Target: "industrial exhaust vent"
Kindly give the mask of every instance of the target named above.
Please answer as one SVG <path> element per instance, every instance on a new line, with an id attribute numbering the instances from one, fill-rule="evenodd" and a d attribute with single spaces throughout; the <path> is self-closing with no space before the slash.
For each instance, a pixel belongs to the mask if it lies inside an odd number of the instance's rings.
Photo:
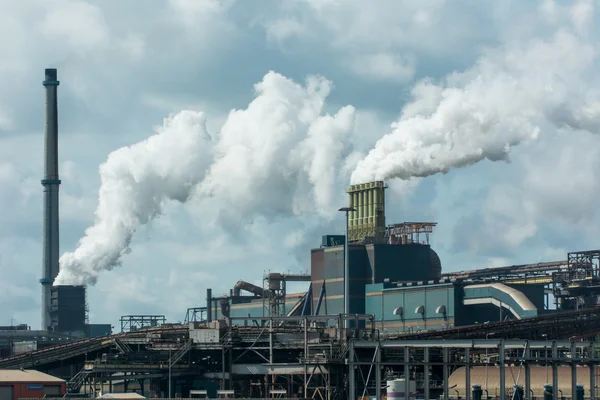
<path id="1" fill-rule="evenodd" d="M 353 185 L 348 189 L 349 199 L 349 203 L 356 211 L 349 212 L 348 230 L 349 242 L 364 242 L 371 237 L 376 242 L 384 240 L 386 232 L 385 213 L 385 190 L 387 187 L 383 181 L 376 181 L 368 183 Z"/>

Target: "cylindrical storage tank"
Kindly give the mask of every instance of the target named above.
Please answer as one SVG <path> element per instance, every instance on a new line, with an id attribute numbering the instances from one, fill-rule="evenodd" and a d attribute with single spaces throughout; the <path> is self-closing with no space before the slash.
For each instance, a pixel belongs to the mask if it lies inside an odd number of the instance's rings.
<path id="1" fill-rule="evenodd" d="M 481 385 L 473 385 L 472 388 L 472 400 L 482 400 L 482 390 Z"/>
<path id="2" fill-rule="evenodd" d="M 576 400 L 584 400 L 584 386 L 579 384 L 577 385 L 576 386 Z"/>
<path id="3" fill-rule="evenodd" d="M 524 391 L 523 387 L 519 385 L 515 385 L 514 387 L 513 385 L 513 393 L 512 400 L 523 400 L 524 398 Z"/>
<path id="4" fill-rule="evenodd" d="M 409 381 L 409 396 L 405 396 L 406 383 L 404 378 L 395 379 L 387 381 L 387 399 L 395 399 L 408 400 L 416 398 L 416 385 L 415 381 Z"/>
<path id="5" fill-rule="evenodd" d="M 544 400 L 553 400 L 553 386 L 549 384 L 545 384 L 547 385 L 544 385 Z"/>

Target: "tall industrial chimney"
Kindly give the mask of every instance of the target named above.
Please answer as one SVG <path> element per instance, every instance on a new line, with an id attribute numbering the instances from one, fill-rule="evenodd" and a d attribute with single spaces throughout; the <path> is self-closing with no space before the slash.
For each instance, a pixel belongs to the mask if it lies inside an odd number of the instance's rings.
<path id="1" fill-rule="evenodd" d="M 46 69 L 43 84 L 46 93 L 45 108 L 45 133 L 44 162 L 44 178 L 41 182 L 44 188 L 43 225 L 43 264 L 42 277 L 39 281 L 42 285 L 42 319 L 41 330 L 48 330 L 51 324 L 50 309 L 52 285 L 59 271 L 59 187 L 60 183 L 58 171 L 58 120 L 57 91 L 59 83 L 56 69 Z"/>

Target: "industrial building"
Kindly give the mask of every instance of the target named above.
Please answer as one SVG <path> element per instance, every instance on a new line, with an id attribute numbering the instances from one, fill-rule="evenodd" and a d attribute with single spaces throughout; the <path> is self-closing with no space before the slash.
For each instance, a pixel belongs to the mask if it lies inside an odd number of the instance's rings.
<path id="1" fill-rule="evenodd" d="M 51 396 L 58 397 L 66 393 L 66 382 L 62 379 L 57 378 L 50 375 L 33 370 L 0 370 L 0 400 L 16 400 L 24 398 L 43 398 L 47 396 Z"/>
<path id="2" fill-rule="evenodd" d="M 226 296 L 213 296 L 211 288 L 187 312 L 184 323 L 168 323 L 164 315 L 126 315 L 121 318 L 121 332 L 112 335 L 111 325 L 88 324 L 85 286 L 52 286 L 58 272 L 58 199 L 56 70 L 46 70 L 46 173 L 44 181 L 44 266 L 42 282 L 42 331 L 31 331 L 27 325 L 0 328 L 0 369 L 34 368 L 64 379 L 69 394 L 98 396 L 108 392 L 135 392 L 148 397 L 225 397 L 351 399 L 405 397 L 480 400 L 484 398 L 530 400 L 541 395 L 547 399 L 596 399 L 600 354 L 594 338 L 600 333 L 600 250 L 567 253 L 565 260 L 445 273 L 440 258 L 429 244 L 436 222 L 386 223 L 386 184 L 380 181 L 351 186 L 348 190 L 348 206 L 340 209 L 346 216 L 346 233 L 324 234 L 310 251 L 310 274 L 265 272 L 261 285 L 238 280 Z M 289 282 L 306 282 L 307 290 L 300 293 L 288 293 Z M 44 397 L 41 391 L 26 396 Z"/>
<path id="3" fill-rule="evenodd" d="M 418 332 L 500 321 L 534 317 L 553 312 L 572 310 L 597 305 L 600 279 L 600 250 L 568 253 L 567 260 L 443 274 L 441 260 L 429 244 L 436 222 L 407 222 L 385 225 L 385 185 L 382 181 L 368 184 L 352 186 L 349 190 L 349 201 L 358 201 L 358 205 L 348 215 L 348 266 L 349 279 L 348 314 L 373 314 L 378 330 L 382 332 Z M 263 288 L 240 280 L 226 297 L 213 298 L 209 291 L 210 318 L 263 316 L 324 315 L 345 313 L 345 278 L 344 235 L 323 235 L 320 247 L 311 250 L 310 274 L 305 276 L 274 274 L 265 275 Z M 287 294 L 284 283 L 290 279 L 310 281 L 309 290 L 305 293 Z M 240 295 L 244 290 L 250 295 Z"/>

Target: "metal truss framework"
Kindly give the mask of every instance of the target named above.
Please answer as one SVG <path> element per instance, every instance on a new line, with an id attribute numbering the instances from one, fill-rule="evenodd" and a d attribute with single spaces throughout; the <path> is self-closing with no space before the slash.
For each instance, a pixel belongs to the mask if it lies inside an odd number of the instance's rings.
<path id="1" fill-rule="evenodd" d="M 166 317 L 163 315 L 127 315 L 120 318 L 121 332 L 133 332 L 145 328 L 151 328 L 158 327 L 166 323 Z"/>
<path id="2" fill-rule="evenodd" d="M 311 274 L 274 273 L 270 272 L 264 274 L 263 281 L 263 315 L 274 317 L 285 316 L 288 310 L 286 309 L 287 282 L 311 282 Z"/>
<path id="3" fill-rule="evenodd" d="M 594 250 L 590 251 L 584 251 L 568 253 L 568 262 L 569 278 L 574 281 L 579 280 L 584 280 L 589 279 L 596 280 L 600 278 L 600 250 Z"/>
<path id="4" fill-rule="evenodd" d="M 559 338 L 572 338 L 577 331 L 583 337 L 590 337 L 600 332 L 600 320 L 597 309 L 558 314 L 552 317 L 534 318 L 507 323 L 497 323 L 451 330 L 429 333 L 414 340 L 409 337 L 385 338 L 374 329 L 374 317 L 370 315 L 347 315 L 245 318 L 231 317 L 221 331 L 217 342 L 199 342 L 190 341 L 192 326 L 165 326 L 81 341 L 0 360 L 0 368 L 28 368 L 32 366 L 48 373 L 54 368 L 69 366 L 73 373 L 82 370 L 69 384 L 70 388 L 87 387 L 104 384 L 104 391 L 111 381 L 151 381 L 152 391 L 167 393 L 168 376 L 178 377 L 174 393 L 184 396 L 191 389 L 194 379 L 211 380 L 219 385 L 219 390 L 234 390 L 237 395 L 251 395 L 261 397 L 274 393 L 321 399 L 345 399 L 364 394 L 372 395 L 380 391 L 384 375 L 393 375 L 400 372 L 416 378 L 420 387 L 431 388 L 431 395 L 445 391 L 444 383 L 457 366 L 495 365 L 504 353 L 506 364 L 522 363 L 524 373 L 526 365 L 548 362 L 554 346 L 558 355 L 557 362 L 596 365 L 597 360 L 585 342 L 551 342 Z M 536 322 L 546 329 L 546 340 L 540 341 L 537 333 L 528 337 L 529 341 L 507 339 L 531 329 Z M 494 363 L 481 357 L 484 352 L 495 354 Z M 353 329 L 345 330 L 343 320 L 352 320 Z M 494 340 L 478 340 L 490 333 L 494 330 Z M 431 380 L 423 368 L 426 364 L 431 368 Z M 452 339 L 452 335 L 471 339 Z M 549 324 L 557 325 L 557 329 L 549 329 Z M 539 346 L 546 346 L 544 354 Z M 569 350 L 575 345 L 575 353 Z"/>
<path id="5" fill-rule="evenodd" d="M 185 324 L 192 322 L 206 322 L 207 320 L 207 307 L 195 307 L 193 308 L 188 308 L 186 314 L 184 321 Z"/>
<path id="6" fill-rule="evenodd" d="M 454 397 L 449 388 L 449 377 L 452 371 L 458 367 L 465 367 L 465 391 L 461 393 L 457 390 L 456 396 L 471 400 L 471 368 L 481 366 L 498 368 L 500 381 L 499 400 L 505 400 L 511 395 L 506 390 L 507 384 L 524 387 L 524 400 L 532 400 L 532 393 L 530 367 L 534 365 L 549 365 L 552 371 L 551 386 L 554 400 L 559 400 L 558 369 L 559 365 L 569 365 L 571 370 L 572 399 L 576 398 L 577 376 L 578 366 L 587 366 L 590 370 L 586 396 L 593 400 L 597 399 L 596 376 L 596 366 L 600 360 L 596 353 L 593 342 L 550 341 L 504 340 L 482 340 L 446 340 L 441 342 L 422 340 L 390 341 L 351 341 L 349 345 L 348 377 L 349 391 L 348 399 L 371 395 L 381 399 L 382 391 L 382 369 L 387 368 L 396 368 L 400 370 L 403 377 L 410 377 L 406 381 L 405 394 L 410 392 L 409 381 L 417 377 L 422 377 L 417 382 L 417 390 L 421 391 L 425 400 L 443 395 L 445 399 Z M 519 366 L 519 374 L 512 384 L 508 382 L 506 369 L 509 365 Z M 430 382 L 430 376 L 436 376 L 435 371 L 443 370 L 437 382 Z M 521 368 L 524 372 L 523 384 L 519 382 Z M 435 390 L 435 396 L 432 391 L 440 386 L 441 381 L 441 390 Z"/>

